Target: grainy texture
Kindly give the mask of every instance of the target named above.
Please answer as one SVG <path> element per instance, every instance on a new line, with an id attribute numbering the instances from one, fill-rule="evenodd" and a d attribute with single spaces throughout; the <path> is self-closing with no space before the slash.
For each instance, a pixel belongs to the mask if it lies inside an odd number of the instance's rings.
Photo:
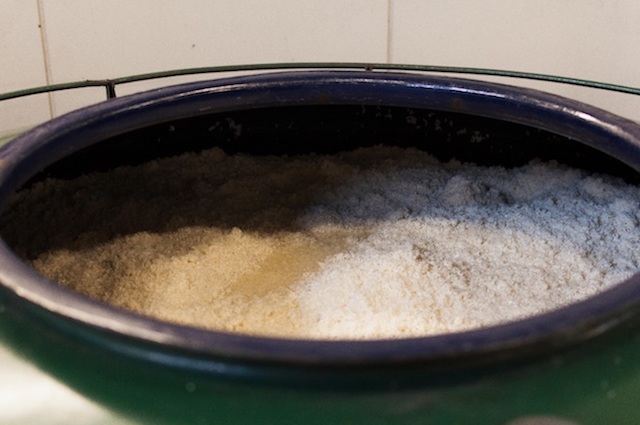
<path id="1" fill-rule="evenodd" d="M 514 169 L 439 162 L 418 150 L 378 147 L 330 156 L 273 157 L 229 156 L 217 149 L 86 176 L 70 181 L 46 181 L 16 195 L 2 218 L 2 234 L 39 272 L 95 299 L 166 320 L 214 329 L 301 338 L 377 338 L 427 335 L 481 327 L 532 315 L 586 298 L 632 275 L 639 268 L 639 189 L 614 178 L 592 175 L 556 164 L 533 163 Z"/>

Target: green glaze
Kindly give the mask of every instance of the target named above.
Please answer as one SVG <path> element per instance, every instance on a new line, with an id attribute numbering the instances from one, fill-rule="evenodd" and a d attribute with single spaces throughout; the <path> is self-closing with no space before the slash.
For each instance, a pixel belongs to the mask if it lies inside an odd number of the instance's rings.
<path id="1" fill-rule="evenodd" d="M 18 348 L 19 353 L 81 392 L 112 409 L 147 423 L 158 424 L 271 424 L 294 423 L 319 424 L 507 424 L 518 418 L 530 416 L 553 416 L 584 425 L 640 423 L 640 348 L 640 333 L 632 326 L 602 335 L 589 342 L 549 357 L 518 365 L 498 363 L 463 377 L 454 371 L 433 382 L 426 381 L 413 388 L 394 388 L 393 382 L 385 389 L 370 390 L 365 384 L 358 388 L 319 389 L 289 386 L 275 379 L 270 382 L 255 382 L 214 378 L 209 374 L 198 374 L 155 362 L 142 361 L 116 352 L 97 331 L 79 328 L 45 311 L 18 305 L 19 301 L 10 295 L 0 297 L 0 330 L 3 340 Z M 375 370 L 363 371 L 362 383 L 376 374 Z M 252 365 L 246 365 L 250 377 Z"/>

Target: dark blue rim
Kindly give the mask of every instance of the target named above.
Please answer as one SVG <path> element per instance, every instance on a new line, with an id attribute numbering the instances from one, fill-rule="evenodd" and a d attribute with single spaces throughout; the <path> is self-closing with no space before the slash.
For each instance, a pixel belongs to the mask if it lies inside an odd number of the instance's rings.
<path id="1" fill-rule="evenodd" d="M 71 153 L 110 137 L 162 122 L 212 113 L 266 107 L 306 105 L 378 105 L 422 108 L 464 113 L 528 125 L 580 141 L 622 161 L 636 170 L 640 170 L 640 125 L 585 104 L 537 91 L 471 80 L 402 73 L 347 71 L 301 71 L 247 76 L 178 85 L 111 100 L 73 112 L 50 121 L 22 135 L 0 150 L 0 205 L 4 204 L 9 194 L 44 167 Z M 209 331 L 166 323 L 94 302 L 39 275 L 26 265 L 0 239 L 0 287 L 32 308 L 40 309 L 76 326 L 103 331 L 104 335 L 124 336 L 131 341 L 219 358 L 327 365 L 422 362 L 500 354 L 500 358 L 519 355 L 535 347 L 551 349 L 594 337 L 637 315 L 640 310 L 640 274 L 594 297 L 545 314 L 484 329 L 419 338 L 369 341 L 324 341 L 276 339 Z"/>

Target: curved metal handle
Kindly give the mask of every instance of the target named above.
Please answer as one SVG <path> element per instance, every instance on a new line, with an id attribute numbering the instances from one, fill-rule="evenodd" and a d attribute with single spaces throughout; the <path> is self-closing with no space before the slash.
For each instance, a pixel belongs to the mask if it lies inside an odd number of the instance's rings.
<path id="1" fill-rule="evenodd" d="M 640 96 L 640 88 L 563 76 L 486 68 L 404 64 L 319 62 L 307 63 L 289 62 L 291 63 L 272 63 L 218 66 L 179 69 L 133 75 L 112 79 L 80 81 L 36 87 L 0 94 L 0 101 L 31 95 L 70 89 L 101 86 L 105 87 L 107 99 L 116 97 L 116 86 L 122 84 L 171 77 L 211 73 L 269 70 L 302 69 L 353 69 L 371 71 L 405 71 L 439 73 L 448 73 L 505 77 L 550 82 L 592 88 Z"/>

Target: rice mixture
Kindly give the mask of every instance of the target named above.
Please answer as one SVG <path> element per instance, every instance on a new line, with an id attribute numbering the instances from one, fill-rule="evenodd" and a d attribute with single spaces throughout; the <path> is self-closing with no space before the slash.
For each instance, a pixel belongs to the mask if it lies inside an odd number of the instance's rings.
<path id="1" fill-rule="evenodd" d="M 431 335 L 482 327 L 533 315 L 589 297 L 638 271 L 640 238 L 640 189 L 609 176 L 594 175 L 554 163 L 533 163 L 514 169 L 441 162 L 418 150 L 377 146 L 330 156 L 268 157 L 228 155 L 217 149 L 84 176 L 71 181 L 47 180 L 15 195 L 3 216 L 0 230 L 4 236 L 38 271 L 68 287 L 110 304 L 169 321 L 217 330 L 296 338 L 367 339 Z"/>

